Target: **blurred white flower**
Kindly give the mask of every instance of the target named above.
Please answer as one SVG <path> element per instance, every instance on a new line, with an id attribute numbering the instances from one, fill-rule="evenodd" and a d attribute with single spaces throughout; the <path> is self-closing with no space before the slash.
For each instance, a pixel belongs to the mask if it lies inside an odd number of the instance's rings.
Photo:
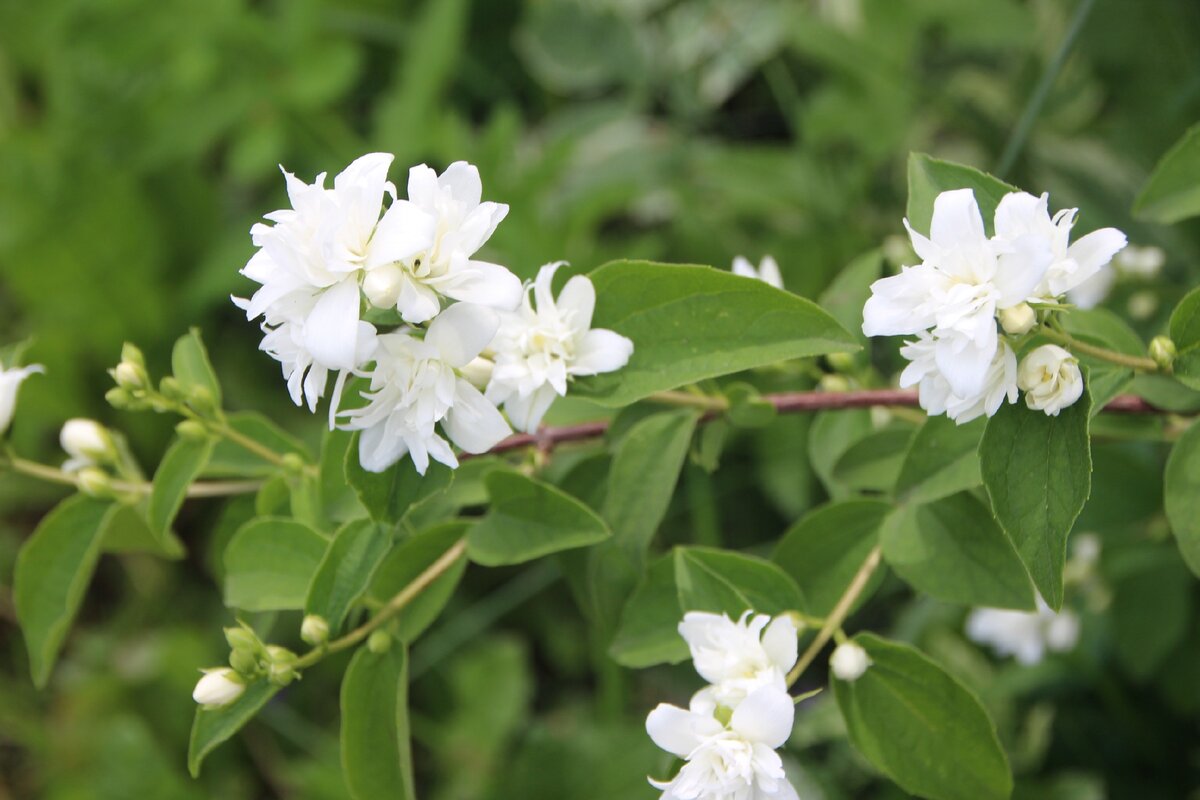
<path id="1" fill-rule="evenodd" d="M 901 347 L 900 354 L 910 361 L 901 374 L 899 384 L 905 389 L 917 385 L 920 406 L 931 416 L 945 414 L 960 425 L 984 415 L 992 417 L 1004 402 L 1015 403 L 1018 396 L 1016 356 L 1005 339 L 998 340 L 995 352 L 985 372 L 982 385 L 977 392 L 963 396 L 956 394 L 939 367 L 937 360 L 937 344 L 935 335 L 921 332 L 916 340 L 907 342 Z"/>
<path id="2" fill-rule="evenodd" d="M 71 457 L 63 464 L 62 469 L 67 472 L 75 472 L 84 468 L 111 461 L 115 455 L 115 447 L 109 432 L 97 422 L 89 419 L 75 418 L 67 421 L 63 426 L 60 433 L 60 443 L 63 450 Z"/>
<path id="3" fill-rule="evenodd" d="M 1046 300 L 1054 300 L 1083 283 L 1100 271 L 1127 243 L 1125 235 L 1117 229 L 1105 228 L 1092 232 L 1070 244 L 1070 235 L 1078 209 L 1063 209 L 1051 217 L 1048 208 L 1048 192 L 1037 197 L 1024 192 L 1012 192 L 1003 197 L 995 210 L 995 237 L 1015 241 L 1025 238 L 1041 239 L 1051 250 L 1052 260 L 1045 272 L 1044 277 L 1032 294 Z"/>
<path id="4" fill-rule="evenodd" d="M 42 365 L 36 364 L 19 367 L 10 367 L 6 368 L 0 363 L 0 434 L 6 432 L 11 424 L 15 411 L 18 392 L 21 385 L 30 375 L 44 373 L 45 369 Z"/>
<path id="5" fill-rule="evenodd" d="M 195 687 L 193 693 L 193 700 L 204 707 L 216 708 L 228 705 L 236 700 L 245 690 L 245 682 L 238 673 L 229 667 L 222 667 L 204 670 L 204 674 Z"/>
<path id="6" fill-rule="evenodd" d="M 781 272 L 777 263 L 771 255 L 765 255 L 760 262 L 759 267 L 755 268 L 744 256 L 739 255 L 734 258 L 732 265 L 732 272 L 737 275 L 758 280 L 779 289 L 784 289 Z"/>
<path id="7" fill-rule="evenodd" d="M 554 399 L 566 395 L 570 378 L 614 371 L 626 365 L 633 351 L 633 342 L 611 330 L 590 328 L 595 302 L 595 289 L 589 277 L 577 275 L 569 279 L 556 300 L 552 292 L 553 276 L 563 262 L 543 265 L 531 287 L 527 287 L 521 308 L 504 315 L 497 335 L 491 345 L 495 363 L 486 392 L 488 399 L 504 408 L 514 426 L 529 433 L 534 432 Z"/>
<path id="8" fill-rule="evenodd" d="M 727 615 L 693 611 L 686 613 L 678 628 L 680 634 L 688 644 L 697 673 L 712 685 L 700 693 L 710 696 L 715 703 L 726 708 L 735 708 L 750 694 L 762 686 L 774 686 L 780 689 L 786 689 L 786 676 L 797 660 L 798 638 L 796 626 L 788 615 L 779 615 L 773 621 L 770 616 L 745 612 L 735 623 Z"/>
<path id="9" fill-rule="evenodd" d="M 717 707 L 703 694 L 694 697 L 689 710 L 662 703 L 647 716 L 646 730 L 656 745 L 686 761 L 678 774 L 669 781 L 649 780 L 654 787 L 663 791 L 662 800 L 797 800 L 797 794 L 786 778 L 780 756 L 775 751 L 789 738 L 794 720 L 794 701 L 785 690 L 776 686 L 763 686 L 751 693 L 732 713 L 727 727 L 716 718 Z"/>
<path id="10" fill-rule="evenodd" d="M 1061 410 L 1075 403 L 1083 395 L 1083 380 L 1077 359 L 1068 351 L 1056 345 L 1041 345 L 1022 359 L 1017 374 L 1017 381 L 1020 389 L 1024 391 L 1027 406 L 1034 410 L 1041 410 L 1049 416 L 1057 416 Z"/>
<path id="11" fill-rule="evenodd" d="M 1074 648 L 1079 638 L 1079 618 L 1069 609 L 1056 613 L 1038 596 L 1037 611 L 1025 612 L 1005 609 L 979 608 L 972 611 L 967 620 L 966 627 L 967 636 L 977 643 L 990 646 L 997 655 L 1002 657 L 1013 656 L 1020 664 L 1031 665 L 1040 662 L 1047 652 L 1065 652 Z"/>
<path id="12" fill-rule="evenodd" d="M 1052 257 L 1049 243 L 1034 233 L 988 239 L 972 189 L 942 192 L 935 200 L 929 238 L 917 233 L 906 222 L 915 251 L 924 262 L 871 284 L 872 295 L 864 307 L 863 333 L 868 336 L 916 334 L 931 328 L 936 335 L 932 340 L 935 364 L 955 395 L 970 398 L 983 391 L 985 380 L 998 348 L 997 311 L 1023 303 L 1043 279 Z"/>
<path id="13" fill-rule="evenodd" d="M 508 205 L 481 201 L 482 186 L 477 167 L 462 161 L 451 164 L 440 176 L 425 164 L 410 169 L 407 200 L 396 200 L 384 214 L 377 237 L 388 244 L 389 253 L 395 256 L 365 278 L 364 289 L 372 305 L 397 308 L 406 323 L 425 323 L 439 313 L 441 296 L 509 311 L 521 301 L 521 281 L 503 266 L 471 258 L 493 234 L 508 211 Z"/>
<path id="14" fill-rule="evenodd" d="M 422 340 L 402 331 L 378 336 L 374 370 L 363 374 L 370 379 L 370 390 L 362 393 L 368 405 L 340 414 L 348 419 L 344 429 L 361 431 L 359 461 L 367 471 L 381 472 L 409 453 L 418 472 L 424 475 L 430 458 L 455 468 L 458 462 L 448 442 L 434 429 L 439 425 L 449 440 L 469 453 L 483 453 L 512 432 L 500 413 L 458 370 L 467 366 L 493 339 L 500 323 L 496 311 L 474 304 L 456 303 L 439 314 L 429 326 Z"/>
<path id="15" fill-rule="evenodd" d="M 846 642 L 836 647 L 830 658 L 830 668 L 836 678 L 843 681 L 850 682 L 856 681 L 865 673 L 872 662 L 864 648 L 853 642 Z"/>
<path id="16" fill-rule="evenodd" d="M 1166 259 L 1165 251 L 1156 246 L 1141 246 L 1130 244 L 1118 253 L 1112 261 L 1116 269 L 1123 274 L 1139 277 L 1145 279 L 1152 279 L 1158 275 L 1165 263 Z"/>

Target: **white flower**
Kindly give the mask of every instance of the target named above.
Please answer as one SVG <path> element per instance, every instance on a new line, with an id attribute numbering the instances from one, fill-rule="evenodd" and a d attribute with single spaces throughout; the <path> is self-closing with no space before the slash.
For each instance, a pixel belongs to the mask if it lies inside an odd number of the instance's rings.
<path id="1" fill-rule="evenodd" d="M 423 340 L 403 332 L 379 335 L 375 369 L 363 375 L 370 378 L 370 390 L 361 395 L 369 401 L 367 405 L 341 414 L 349 419 L 344 429 L 361 431 L 359 458 L 364 469 L 380 473 L 409 453 L 418 472 L 424 475 L 430 458 L 455 468 L 459 464 L 447 441 L 434 429 L 438 424 L 451 441 L 469 453 L 483 453 L 512 432 L 500 413 L 471 383 L 457 372 L 474 360 L 493 338 L 500 323 L 497 313 L 475 304 L 456 303 L 438 315 L 429 326 Z"/>
<path id="2" fill-rule="evenodd" d="M 773 620 L 767 615 L 752 615 L 748 610 L 735 623 L 727 615 L 693 611 L 686 613 L 678 628 L 680 634 L 688 644 L 696 671 L 712 685 L 701 693 L 710 695 L 716 704 L 734 709 L 750 694 L 762 686 L 770 685 L 781 689 L 786 688 L 786 676 L 797 660 L 798 644 L 797 630 L 790 616 L 780 615 Z"/>
<path id="3" fill-rule="evenodd" d="M 245 683 L 239 674 L 231 668 L 225 667 L 204 670 L 204 675 L 198 682 L 193 692 L 193 700 L 203 706 L 213 708 L 226 706 L 235 701 L 245 691 Z"/>
<path id="4" fill-rule="evenodd" d="M 1150 279 L 1157 276 L 1165 263 L 1166 257 L 1164 252 L 1161 248 L 1154 246 L 1139 246 L 1130 244 L 1118 253 L 1113 260 L 1114 265 L 1121 273 L 1146 279 Z"/>
<path id="5" fill-rule="evenodd" d="M 75 418 L 67 421 L 63 426 L 60 433 L 60 443 L 63 449 L 70 457 L 63 465 L 62 469 L 67 472 L 75 472 L 87 467 L 110 461 L 115 454 L 113 441 L 108 431 L 101 424 L 89 419 Z"/>
<path id="6" fill-rule="evenodd" d="M 18 392 L 21 385 L 30 375 L 37 373 L 45 373 L 43 365 L 36 364 L 20 367 L 5 368 L 0 363 L 0 434 L 6 432 L 10 425 L 14 416 Z"/>
<path id="7" fill-rule="evenodd" d="M 915 334 L 933 328 L 935 363 L 955 395 L 963 397 L 979 394 L 998 348 L 999 337 L 995 317 L 998 311 L 1024 302 L 1041 282 L 1052 257 L 1048 244 L 1036 235 L 988 239 L 972 190 L 945 191 L 936 197 L 928 239 L 907 225 L 914 249 L 923 263 L 871 284 L 872 294 L 864 308 L 863 333 L 868 336 Z"/>
<path id="8" fill-rule="evenodd" d="M 376 152 L 357 159 L 335 178 L 333 189 L 326 189 L 324 172 L 310 185 L 284 171 L 292 207 L 265 215 L 274 225 L 256 224 L 250 231 L 258 250 L 241 272 L 262 286 L 248 299 L 233 298 L 249 319 L 263 318 L 265 335 L 286 325 L 289 329 L 264 343 L 261 349 L 281 359 L 295 402 L 300 403 L 299 385 L 311 409 L 315 409 L 330 370 L 346 372 L 362 365 L 364 352 L 369 357 L 374 327 L 360 321 L 360 281 L 364 272 L 403 258 L 424 246 L 431 233 L 421 227 L 421 221 L 394 215 L 386 227 L 379 221 L 385 194 L 395 197 L 395 187 L 385 178 L 393 156 Z"/>
<path id="9" fill-rule="evenodd" d="M 763 257 L 757 269 L 744 257 L 739 255 L 734 258 L 732 265 L 732 272 L 737 275 L 756 279 L 776 288 L 783 289 L 783 282 L 781 272 L 775 259 L 768 254 Z"/>
<path id="10" fill-rule="evenodd" d="M 1061 410 L 1075 403 L 1083 395 L 1083 380 L 1077 359 L 1068 351 L 1056 345 L 1042 345 L 1023 358 L 1018 369 L 1018 385 L 1025 393 L 1026 404 L 1030 409 L 1043 411 L 1050 416 L 1057 416 Z"/>
<path id="11" fill-rule="evenodd" d="M 462 161 L 451 164 L 439 177 L 428 165 L 415 166 L 409 172 L 408 199 L 395 201 L 381 219 L 379 236 L 389 243 L 389 252 L 402 253 L 368 275 L 363 287 L 372 305 L 397 308 L 406 323 L 423 323 L 439 313 L 441 296 L 509 311 L 520 302 L 521 284 L 518 278 L 502 266 L 471 258 L 488 239 L 508 212 L 508 205 L 481 201 L 482 187 L 477 167 Z"/>
<path id="12" fill-rule="evenodd" d="M 1073 611 L 1066 610 L 1056 613 L 1038 596 L 1036 612 L 1028 612 L 990 608 L 973 609 L 967 620 L 966 627 L 967 636 L 977 643 L 988 645 L 1000 656 L 1014 656 L 1019 663 L 1030 665 L 1040 662 L 1047 650 L 1054 652 L 1065 652 L 1074 648 L 1079 638 L 1079 620 Z"/>
<path id="13" fill-rule="evenodd" d="M 1085 310 L 1097 307 L 1107 298 L 1116 280 L 1116 272 L 1111 265 L 1106 265 L 1082 282 L 1067 291 L 1066 296 L 1068 301 L 1079 308 Z"/>
<path id="14" fill-rule="evenodd" d="M 996 350 L 984 374 L 983 383 L 979 391 L 964 396 L 956 395 L 937 363 L 937 344 L 935 336 L 922 332 L 915 341 L 906 342 L 900 349 L 900 354 L 910 361 L 901 374 L 899 383 L 901 387 L 918 386 L 919 403 L 928 414 L 934 416 L 944 413 L 960 425 L 984 415 L 993 416 L 1004 402 L 1014 403 L 1018 396 L 1016 356 L 1004 338 L 999 339 Z"/>
<path id="15" fill-rule="evenodd" d="M 688 710 L 662 703 L 648 715 L 646 730 L 657 746 L 687 761 L 671 781 L 649 780 L 654 787 L 663 791 L 662 800 L 797 800 L 797 794 L 786 778 L 780 756 L 775 752 L 789 737 L 794 719 L 794 701 L 786 691 L 776 686 L 763 686 L 752 693 L 733 711 L 727 727 L 715 718 L 716 707 L 703 694 L 694 698 Z"/>
<path id="16" fill-rule="evenodd" d="M 563 262 L 543 265 L 531 287 L 527 287 L 520 309 L 506 315 L 491 348 L 495 354 L 495 363 L 487 390 L 488 399 L 503 406 L 515 428 L 533 433 L 554 399 L 566 395 L 569 378 L 608 372 L 624 367 L 633 352 L 633 342 L 609 329 L 590 329 L 595 302 L 595 289 L 590 279 L 581 275 L 570 277 L 556 300 L 552 292 L 553 275 Z M 536 297 L 536 309 L 531 302 Z"/>
<path id="17" fill-rule="evenodd" d="M 852 642 L 846 642 L 836 647 L 830 659 L 830 667 L 835 677 L 840 680 L 850 682 L 858 680 L 866 671 L 872 662 L 865 650 L 860 646 Z"/>
<path id="18" fill-rule="evenodd" d="M 1014 241 L 1030 237 L 1042 240 L 1050 249 L 1052 260 L 1045 272 L 1043 279 L 1032 293 L 1034 297 L 1052 300 L 1079 286 L 1096 274 L 1126 245 L 1126 236 L 1115 228 L 1105 228 L 1090 233 L 1073 243 L 1069 241 L 1077 209 L 1063 209 L 1051 217 L 1048 210 L 1048 193 L 1037 197 L 1024 192 L 1012 192 L 1002 198 L 996 209 L 995 220 L 996 238 Z"/>

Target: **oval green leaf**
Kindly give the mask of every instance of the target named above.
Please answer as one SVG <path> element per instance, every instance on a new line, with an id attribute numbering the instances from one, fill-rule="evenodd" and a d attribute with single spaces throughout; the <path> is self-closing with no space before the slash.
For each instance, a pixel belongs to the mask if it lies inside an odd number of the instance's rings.
<path id="1" fill-rule="evenodd" d="M 1166 515 L 1177 544 L 1185 562 L 1194 573 L 1200 576 L 1200 423 L 1193 423 L 1174 445 L 1167 462 L 1164 477 L 1164 506 Z"/>
<path id="2" fill-rule="evenodd" d="M 311 581 L 304 604 L 305 614 L 322 616 L 328 623 L 332 634 L 336 635 L 350 609 L 366 589 L 380 564 L 392 545 L 392 536 L 372 520 L 353 520 L 341 526 L 331 541 Z"/>
<path id="3" fill-rule="evenodd" d="M 374 575 L 369 590 L 370 597 L 382 604 L 390 600 L 443 555 L 468 532 L 469 522 L 455 521 L 437 526 L 408 538 L 392 549 Z M 431 582 L 394 617 L 393 632 L 399 640 L 406 643 L 413 641 L 434 621 L 451 597 L 467 566 L 467 559 L 463 555 Z"/>
<path id="4" fill-rule="evenodd" d="M 341 755 L 345 780 L 351 796 L 357 800 L 377 800 L 381 798 L 407 800 L 415 797 L 407 704 L 407 655 L 404 646 L 393 644 L 386 652 L 377 654 L 364 647 L 357 650 L 343 678 L 340 695 L 341 713 Z"/>
<path id="5" fill-rule="evenodd" d="M 193 778 L 198 777 L 202 763 L 205 757 L 239 730 L 279 691 L 280 687 L 263 678 L 248 685 L 243 693 L 230 705 L 214 709 L 196 708 L 188 749 L 188 769 Z"/>
<path id="6" fill-rule="evenodd" d="M 249 611 L 284 610 L 304 608 L 310 584 L 326 553 L 329 542 L 326 538 L 307 526 L 290 519 L 265 517 L 252 520 L 241 527 L 231 539 L 224 553 L 225 576 L 224 599 L 226 606 Z"/>
<path id="7" fill-rule="evenodd" d="M 167 451 L 155 473 L 147 510 L 147 520 L 152 532 L 162 540 L 168 535 L 172 524 L 187 495 L 188 488 L 197 477 L 207 462 L 214 446 L 213 440 L 207 437 L 199 440 L 184 438 L 177 439 Z"/>
<path id="8" fill-rule="evenodd" d="M 777 564 L 756 557 L 726 550 L 697 547 L 677 547 L 674 551 L 675 576 L 680 608 L 684 611 L 696 610 L 727 614 L 735 620 L 743 611 L 750 610 L 772 615 L 791 610 L 807 612 L 807 605 L 799 587 Z"/>

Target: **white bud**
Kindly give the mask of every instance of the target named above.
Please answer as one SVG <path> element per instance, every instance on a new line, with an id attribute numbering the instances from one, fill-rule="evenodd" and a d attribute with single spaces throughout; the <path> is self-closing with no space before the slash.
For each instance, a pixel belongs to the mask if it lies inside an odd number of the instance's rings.
<path id="1" fill-rule="evenodd" d="M 114 370 L 113 375 L 116 382 L 120 387 L 128 389 L 134 389 L 143 388 L 144 384 L 144 370 L 132 363 L 127 361 L 121 361 Z"/>
<path id="2" fill-rule="evenodd" d="M 494 365 L 494 361 L 479 355 L 459 370 L 461 375 L 477 388 L 483 390 L 490 380 Z"/>
<path id="3" fill-rule="evenodd" d="M 1029 332 L 1037 322 L 1036 313 L 1029 304 L 1023 303 L 1000 310 L 998 315 L 1001 326 L 1005 332 L 1015 335 L 1019 335 Z"/>
<path id="4" fill-rule="evenodd" d="M 69 471 L 76 471 L 90 465 L 111 461 L 115 453 L 111 436 L 103 426 L 93 420 L 77 418 L 66 421 L 61 431 L 60 440 L 62 448 L 72 457 L 63 468 Z"/>
<path id="5" fill-rule="evenodd" d="M 872 662 L 865 650 L 860 646 L 852 642 L 847 642 L 836 647 L 830 659 L 830 667 L 835 677 L 840 680 L 850 682 L 856 681 L 864 674 Z"/>
<path id="6" fill-rule="evenodd" d="M 404 278 L 402 269 L 394 264 L 387 264 L 367 271 L 363 279 L 362 288 L 365 295 L 370 303 L 377 308 L 390 308 L 395 307 L 398 301 Z"/>
<path id="7" fill-rule="evenodd" d="M 1083 395 L 1083 380 L 1077 359 L 1068 351 L 1056 345 L 1044 345 L 1035 349 L 1021 361 L 1018 370 L 1018 385 L 1025 393 L 1026 404 L 1030 409 L 1042 411 L 1050 416 L 1057 416 L 1061 410 L 1073 404 Z"/>
<path id="8" fill-rule="evenodd" d="M 330 633 L 330 628 L 328 623 L 322 616 L 311 614 L 303 618 L 300 635 L 303 641 L 314 646 L 322 644 L 328 640 Z"/>
<path id="9" fill-rule="evenodd" d="M 229 667 L 221 667 L 206 670 L 193 691 L 193 699 L 199 704 L 206 707 L 220 707 L 228 705 L 237 699 L 245 689 L 244 681 L 239 674 Z"/>

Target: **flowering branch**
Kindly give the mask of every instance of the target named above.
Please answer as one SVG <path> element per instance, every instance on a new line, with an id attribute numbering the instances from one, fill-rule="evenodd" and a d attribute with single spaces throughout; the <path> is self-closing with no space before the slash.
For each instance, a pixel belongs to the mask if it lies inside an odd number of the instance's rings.
<path id="1" fill-rule="evenodd" d="M 787 686 L 793 685 L 817 656 L 823 647 L 838 630 L 881 561 L 881 547 L 877 544 L 870 552 L 810 645 L 801 656 L 787 676 Z"/>
<path id="2" fill-rule="evenodd" d="M 1145 372 L 1162 372 L 1161 366 L 1152 359 L 1145 357 L 1134 356 L 1090 344 L 1077 339 L 1062 330 L 1045 327 L 1040 332 L 1044 337 L 1063 345 L 1075 352 L 1082 353 L 1122 366 Z"/>

